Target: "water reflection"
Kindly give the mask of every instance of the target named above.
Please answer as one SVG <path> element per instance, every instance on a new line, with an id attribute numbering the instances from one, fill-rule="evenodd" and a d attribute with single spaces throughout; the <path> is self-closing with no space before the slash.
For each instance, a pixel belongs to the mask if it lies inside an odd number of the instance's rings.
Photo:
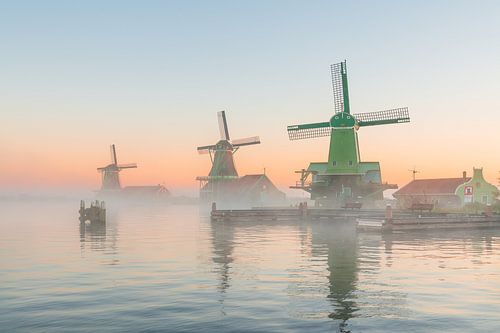
<path id="1" fill-rule="evenodd" d="M 487 270 L 487 266 L 492 264 L 490 256 L 494 255 L 499 232 L 485 231 L 449 232 L 390 234 L 357 233 L 353 224 L 346 221 L 317 221 L 309 223 L 285 222 L 256 222 L 210 222 L 210 236 L 212 244 L 211 263 L 217 275 L 217 289 L 222 307 L 222 314 L 234 304 L 242 305 L 240 296 L 250 291 L 261 309 L 268 303 L 281 301 L 286 305 L 283 310 L 295 320 L 320 318 L 335 325 L 338 332 L 357 331 L 357 325 L 366 323 L 366 318 L 377 318 L 382 322 L 398 323 L 407 320 L 416 313 L 428 316 L 435 312 L 433 300 L 438 298 L 451 306 L 459 306 L 448 300 L 461 297 L 446 292 L 454 285 L 444 282 L 451 281 L 459 286 L 477 284 L 477 277 L 469 272 L 470 268 Z M 263 290 L 274 292 L 276 296 L 273 300 L 261 294 Z M 415 308 L 415 299 L 428 306 Z M 247 290 L 250 278 L 254 290 Z M 440 293 L 445 293 L 449 299 L 443 298 Z M 497 276 L 491 273 L 490 278 Z"/>
<path id="2" fill-rule="evenodd" d="M 258 227 L 272 227 L 293 226 L 298 235 L 297 240 L 301 248 L 300 253 L 310 258 L 307 262 L 311 265 L 311 260 L 325 263 L 327 274 L 327 292 L 325 296 L 328 300 L 332 309 L 327 317 L 339 321 L 340 332 L 348 332 L 347 327 L 348 320 L 354 317 L 359 308 L 356 302 L 356 288 L 358 276 L 358 239 L 354 225 L 345 221 L 340 221 L 336 223 L 331 222 L 307 224 L 307 226 L 293 222 L 226 222 L 211 222 L 211 230 L 213 253 L 212 258 L 218 278 L 218 289 L 221 294 L 221 303 L 223 303 L 223 295 L 231 285 L 231 273 L 235 246 L 250 247 L 241 239 L 235 240 L 236 229 L 244 229 L 252 232 L 260 232 L 253 237 L 266 238 L 266 234 L 261 234 Z M 301 274 L 306 282 L 318 273 L 308 269 L 307 264 L 301 268 Z M 301 289 L 303 294 L 307 290 Z"/>
<path id="3" fill-rule="evenodd" d="M 383 241 L 385 252 L 384 250 L 385 256 L 386 267 L 391 267 L 393 262 L 393 257 L 392 253 L 393 249 L 393 242 L 394 236 L 391 232 L 386 234 L 382 234 L 381 236 L 381 240 Z"/>
<path id="4" fill-rule="evenodd" d="M 398 257 L 407 250 L 436 251 L 433 258 L 440 258 L 443 268 L 452 257 L 462 259 L 481 258 L 487 255 L 491 255 L 494 247 L 496 237 L 498 237 L 500 231 L 494 230 L 468 229 L 470 230 L 435 230 L 431 232 L 427 231 L 417 231 L 409 233 L 396 233 L 379 235 L 384 245 L 386 266 L 389 267 L 393 264 L 393 256 Z"/>
<path id="5" fill-rule="evenodd" d="M 106 223 L 79 223 L 80 245 L 80 251 L 82 258 L 94 252 L 104 255 L 104 260 L 100 263 L 107 265 L 115 265 L 119 264 L 117 246 L 118 238 L 118 233 L 117 222 L 118 218 L 116 213 L 110 212 L 108 215 Z M 86 250 L 90 250 L 89 254 Z"/>
<path id="6" fill-rule="evenodd" d="M 216 271 L 219 279 L 218 290 L 223 294 L 230 286 L 230 271 L 233 260 L 232 254 L 234 249 L 234 231 L 235 225 L 231 223 L 217 222 L 211 222 L 211 233 L 213 245 L 213 255 L 212 259 L 216 266 Z"/>
<path id="7" fill-rule="evenodd" d="M 122 331 L 161 331 L 225 332 L 229 331 L 262 332 L 288 331 L 325 332 L 425 332 L 464 331 L 498 332 L 498 308 L 500 253 L 500 230 L 470 230 L 386 235 L 374 234 L 357 234 L 349 227 L 327 221 L 304 223 L 210 223 L 207 218 L 199 219 L 196 209 L 186 207 L 159 209 L 121 207 L 116 217 L 110 215 L 106 226 L 86 226 L 80 230 L 73 203 L 53 205 L 23 203 L 2 208 L 0 220 L 0 309 L 1 332 L 26 331 L 32 332 L 69 331 L 77 327 L 84 332 L 105 331 L 112 327 Z"/>
<path id="8" fill-rule="evenodd" d="M 329 293 L 327 297 L 331 303 L 333 310 L 329 315 L 330 318 L 340 321 L 339 328 L 341 332 L 348 332 L 347 327 L 348 320 L 354 317 L 359 308 L 356 303 L 356 297 L 355 293 L 356 289 L 358 266 L 358 240 L 356 235 L 356 231 L 353 224 L 346 221 L 338 221 L 336 222 L 319 223 L 312 226 L 313 257 L 327 257 Z"/>
<path id="9" fill-rule="evenodd" d="M 86 245 L 88 245 L 92 251 L 104 251 L 106 247 L 106 223 L 80 223 L 80 246 L 82 251 L 86 250 L 85 249 Z"/>

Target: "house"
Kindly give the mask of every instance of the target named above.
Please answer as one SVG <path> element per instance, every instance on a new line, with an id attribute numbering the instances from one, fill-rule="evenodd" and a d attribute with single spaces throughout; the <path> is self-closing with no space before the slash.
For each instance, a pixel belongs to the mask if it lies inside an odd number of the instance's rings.
<path id="1" fill-rule="evenodd" d="M 216 202 L 219 207 L 230 208 L 246 208 L 254 206 L 264 206 L 285 204 L 286 200 L 286 195 L 277 188 L 265 174 L 256 174 L 252 175 L 247 175 L 234 179 L 227 180 L 223 182 L 208 183 L 203 189 L 206 194 L 205 200 L 209 199 L 213 202 Z"/>
<path id="2" fill-rule="evenodd" d="M 407 209 L 411 207 L 415 204 L 428 203 L 440 208 L 456 208 L 468 203 L 477 202 L 487 204 L 492 204 L 497 196 L 498 192 L 497 188 L 493 185 L 489 183 L 483 178 L 482 169 L 474 169 L 473 177 L 467 177 L 465 171 L 462 177 L 457 178 L 420 179 L 414 180 L 397 191 L 392 195 L 397 199 L 399 208 Z"/>
<path id="3" fill-rule="evenodd" d="M 286 199 L 286 195 L 276 187 L 268 177 L 264 174 L 256 174 L 254 175 L 245 175 L 233 183 L 235 192 L 240 201 L 250 203 L 255 205 L 283 204 Z"/>
<path id="4" fill-rule="evenodd" d="M 487 182 L 484 178 L 482 168 L 473 168 L 473 177 L 469 180 L 458 187 L 456 191 L 456 195 L 460 198 L 462 204 L 473 203 L 479 203 L 487 205 L 493 204 L 497 198 L 499 194 L 497 187 L 492 184 Z"/>
<path id="5" fill-rule="evenodd" d="M 170 191 L 164 186 L 160 184 L 153 186 L 127 186 L 121 189 L 121 193 L 122 197 L 138 199 L 165 199 L 171 197 Z"/>
<path id="6" fill-rule="evenodd" d="M 457 188 L 462 184 L 470 180 L 472 178 L 467 178 L 464 174 L 464 177 L 456 178 L 426 179 L 422 179 L 414 180 L 397 191 L 393 195 L 397 200 L 399 208 L 407 209 L 411 207 L 415 204 L 423 204 L 421 203 L 433 204 L 437 207 L 461 207 L 461 202 L 459 196 L 456 195 Z"/>

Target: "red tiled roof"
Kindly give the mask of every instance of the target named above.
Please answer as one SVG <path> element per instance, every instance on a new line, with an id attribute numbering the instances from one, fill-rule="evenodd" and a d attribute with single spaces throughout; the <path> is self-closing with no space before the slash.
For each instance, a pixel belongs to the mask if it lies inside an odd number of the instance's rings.
<path id="1" fill-rule="evenodd" d="M 249 195 L 259 193 L 265 188 L 265 191 L 269 194 L 273 194 L 281 196 L 285 196 L 285 194 L 278 189 L 266 175 L 262 174 L 256 174 L 254 175 L 246 175 L 239 178 L 231 181 L 227 181 L 224 185 L 224 190 L 229 192 L 236 196 Z"/>
<path id="2" fill-rule="evenodd" d="M 122 187 L 122 192 L 128 194 L 161 194 L 166 195 L 166 194 L 170 195 L 169 191 L 165 186 L 161 185 L 155 185 L 153 186 L 127 186 L 123 188 Z"/>
<path id="3" fill-rule="evenodd" d="M 406 185 L 397 191 L 393 194 L 394 196 L 403 195 L 437 195 L 435 194 L 446 195 L 455 194 L 455 190 L 456 190 L 458 186 L 464 183 L 464 178 L 460 177 L 461 178 L 452 178 L 430 179 L 421 179 L 415 180 Z M 465 182 L 470 180 L 472 178 L 469 177 L 465 179 Z"/>
<path id="4" fill-rule="evenodd" d="M 268 191 L 277 192 L 281 192 L 272 182 L 266 175 L 262 174 L 256 174 L 252 175 L 246 175 L 240 178 L 232 184 L 240 191 L 243 192 L 254 190 L 259 190 L 259 192 L 264 184 Z"/>

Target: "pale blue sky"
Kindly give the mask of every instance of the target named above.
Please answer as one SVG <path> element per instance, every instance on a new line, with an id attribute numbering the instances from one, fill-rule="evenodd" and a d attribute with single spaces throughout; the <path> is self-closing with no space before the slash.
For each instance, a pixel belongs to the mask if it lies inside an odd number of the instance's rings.
<path id="1" fill-rule="evenodd" d="M 241 173 L 254 173 L 266 166 L 276 171 L 276 177 L 294 177 L 293 170 L 307 166 L 309 160 L 325 160 L 326 141 L 288 142 L 285 126 L 293 123 L 325 121 L 331 116 L 332 105 L 329 64 L 348 59 L 352 112 L 372 111 L 408 105 L 412 116 L 412 124 L 364 129 L 360 136 L 363 158 L 382 161 L 383 172 L 406 174 L 407 168 L 417 164 L 426 176 L 445 176 L 441 163 L 449 163 L 448 173 L 485 165 L 487 175 L 492 178 L 500 168 L 498 123 L 500 106 L 500 1 L 123 1 L 5 1 L 0 3 L 0 110 L 1 116 L 0 151 L 8 162 L 0 168 L 0 182 L 15 185 L 15 168 L 28 160 L 45 165 L 48 171 L 70 149 L 79 149 L 83 158 L 95 164 L 107 157 L 107 144 L 115 142 L 128 160 L 140 161 L 146 174 L 160 165 L 168 175 L 165 181 L 174 182 L 176 167 L 169 156 L 173 151 L 183 163 L 191 165 L 194 173 L 179 176 L 181 187 L 189 187 L 189 180 L 206 171 L 208 161 L 193 152 L 196 145 L 209 144 L 217 138 L 216 112 L 226 108 L 233 137 L 260 135 L 264 144 L 241 153 Z M 69 185 L 82 185 L 89 176 L 82 171 L 67 175 Z M 282 168 L 268 158 L 284 153 Z M 400 162 L 394 163 L 390 157 L 399 154 Z M 403 182 L 407 179 L 400 175 L 393 182 Z M 44 184 L 38 178 L 33 183 Z"/>

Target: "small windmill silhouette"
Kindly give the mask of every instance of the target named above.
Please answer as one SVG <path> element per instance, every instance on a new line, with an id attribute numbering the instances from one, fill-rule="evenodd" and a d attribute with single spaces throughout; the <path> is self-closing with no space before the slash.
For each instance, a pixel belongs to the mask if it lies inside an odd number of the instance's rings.
<path id="1" fill-rule="evenodd" d="M 111 163 L 104 167 L 97 168 L 98 171 L 102 173 L 102 183 L 101 190 L 117 190 L 121 189 L 121 185 L 119 177 L 119 172 L 124 169 L 137 168 L 137 163 L 122 164 L 118 164 L 115 146 L 113 143 L 110 147 L 111 159 Z"/>

